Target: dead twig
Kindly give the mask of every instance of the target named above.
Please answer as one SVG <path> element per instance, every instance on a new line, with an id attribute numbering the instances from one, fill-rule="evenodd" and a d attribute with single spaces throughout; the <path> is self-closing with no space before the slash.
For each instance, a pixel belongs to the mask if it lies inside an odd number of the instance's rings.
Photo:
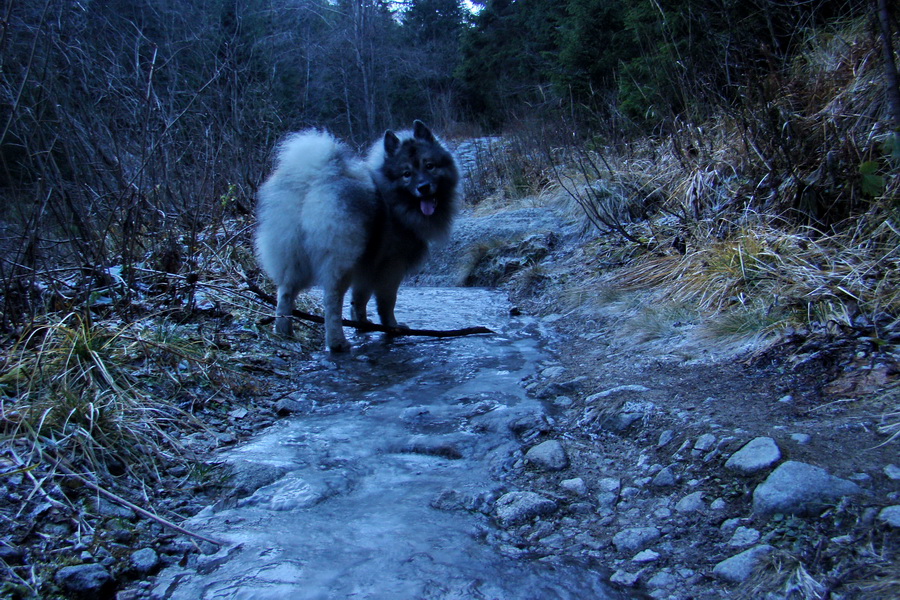
<path id="1" fill-rule="evenodd" d="M 383 332 L 395 336 L 457 337 L 480 334 L 495 334 L 493 330 L 480 326 L 451 330 L 414 329 L 395 327 L 389 327 L 373 323 L 342 319 L 342 324 L 366 332 Z M 277 304 L 276 299 L 262 290 L 254 283 L 248 280 L 245 282 L 249 290 L 258 296 L 263 301 L 273 306 Z M 295 309 L 292 313 L 294 317 L 320 324 L 324 323 L 324 317 Z M 261 326 L 274 321 L 274 317 L 269 317 L 260 321 Z"/>
<path id="2" fill-rule="evenodd" d="M 208 537 L 188 530 L 133 503 L 99 486 L 62 463 L 61 459 L 57 459 L 56 466 L 62 473 L 75 478 L 88 487 L 116 503 L 129 508 L 137 513 L 179 533 L 220 546 L 227 545 L 227 542 Z"/>

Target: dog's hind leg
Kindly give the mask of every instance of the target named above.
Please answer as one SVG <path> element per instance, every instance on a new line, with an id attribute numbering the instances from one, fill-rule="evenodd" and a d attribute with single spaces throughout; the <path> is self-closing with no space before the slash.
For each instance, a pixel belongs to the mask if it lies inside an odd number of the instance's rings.
<path id="1" fill-rule="evenodd" d="M 295 299 L 301 288 L 290 284 L 283 284 L 278 286 L 277 293 L 277 300 L 275 326 L 275 330 L 277 334 L 287 337 L 293 337 L 293 327 L 292 316 Z"/>
<path id="2" fill-rule="evenodd" d="M 323 285 L 324 291 L 325 333 L 327 347 L 334 352 L 341 352 L 350 350 L 351 346 L 344 336 L 342 322 L 343 299 L 350 284 L 350 274 L 348 273 Z"/>

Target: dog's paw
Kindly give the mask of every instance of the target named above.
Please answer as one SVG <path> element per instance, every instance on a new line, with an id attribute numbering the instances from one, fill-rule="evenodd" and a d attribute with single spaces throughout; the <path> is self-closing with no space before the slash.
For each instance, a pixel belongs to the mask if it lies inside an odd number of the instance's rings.
<path id="1" fill-rule="evenodd" d="M 346 339 L 327 343 L 331 352 L 338 353 L 349 352 L 352 347 L 350 343 Z"/>
<path id="2" fill-rule="evenodd" d="M 275 319 L 275 330 L 276 334 L 286 337 L 293 337 L 293 323 L 291 319 L 292 318 L 280 316 Z"/>

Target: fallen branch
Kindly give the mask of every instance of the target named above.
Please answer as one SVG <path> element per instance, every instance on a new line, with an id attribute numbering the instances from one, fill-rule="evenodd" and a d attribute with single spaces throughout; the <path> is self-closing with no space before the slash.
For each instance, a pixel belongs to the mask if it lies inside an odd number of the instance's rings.
<path id="1" fill-rule="evenodd" d="M 494 334 L 494 330 L 484 327 L 473 327 L 451 330 L 416 329 L 397 327 L 390 327 L 373 323 L 342 319 L 342 325 L 366 332 L 381 332 L 396 336 L 456 337 L 479 334 Z M 263 301 L 273 306 L 277 305 L 276 299 L 262 290 L 254 282 L 246 280 L 247 289 L 257 295 Z M 291 316 L 315 323 L 324 324 L 324 317 L 294 309 Z M 260 321 L 261 325 L 272 323 L 276 317 L 269 317 Z"/>
<path id="2" fill-rule="evenodd" d="M 179 533 L 220 546 L 227 545 L 227 542 L 208 537 L 188 530 L 133 503 L 101 487 L 73 470 L 61 462 L 61 458 L 56 460 L 56 467 L 65 474 L 77 479 L 86 486 L 116 503 L 129 508 L 137 513 Z"/>

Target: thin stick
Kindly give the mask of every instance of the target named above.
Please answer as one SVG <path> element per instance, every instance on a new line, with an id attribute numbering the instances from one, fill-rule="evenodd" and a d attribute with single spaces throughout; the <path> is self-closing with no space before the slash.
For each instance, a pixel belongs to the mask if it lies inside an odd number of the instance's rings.
<path id="1" fill-rule="evenodd" d="M 193 532 L 148 511 L 113 493 L 99 486 L 75 472 L 60 462 L 56 462 L 57 466 L 64 474 L 74 477 L 91 489 L 97 492 L 118 504 L 125 506 L 142 515 L 157 522 L 162 525 L 185 535 L 192 537 L 220 546 L 224 546 L 228 543 Z"/>
<path id="2" fill-rule="evenodd" d="M 361 331 L 370 332 L 382 332 L 397 336 L 455 337 L 479 334 L 495 334 L 494 330 L 481 326 L 450 330 L 412 329 L 385 326 L 373 323 L 342 319 L 342 324 L 349 327 L 353 327 Z M 254 293 L 265 302 L 273 306 L 277 304 L 276 299 L 262 290 L 254 283 L 248 280 L 246 283 L 248 290 Z M 320 324 L 324 323 L 324 317 L 294 309 L 292 315 L 298 318 Z M 273 322 L 275 317 L 269 317 L 259 322 L 263 325 Z"/>

